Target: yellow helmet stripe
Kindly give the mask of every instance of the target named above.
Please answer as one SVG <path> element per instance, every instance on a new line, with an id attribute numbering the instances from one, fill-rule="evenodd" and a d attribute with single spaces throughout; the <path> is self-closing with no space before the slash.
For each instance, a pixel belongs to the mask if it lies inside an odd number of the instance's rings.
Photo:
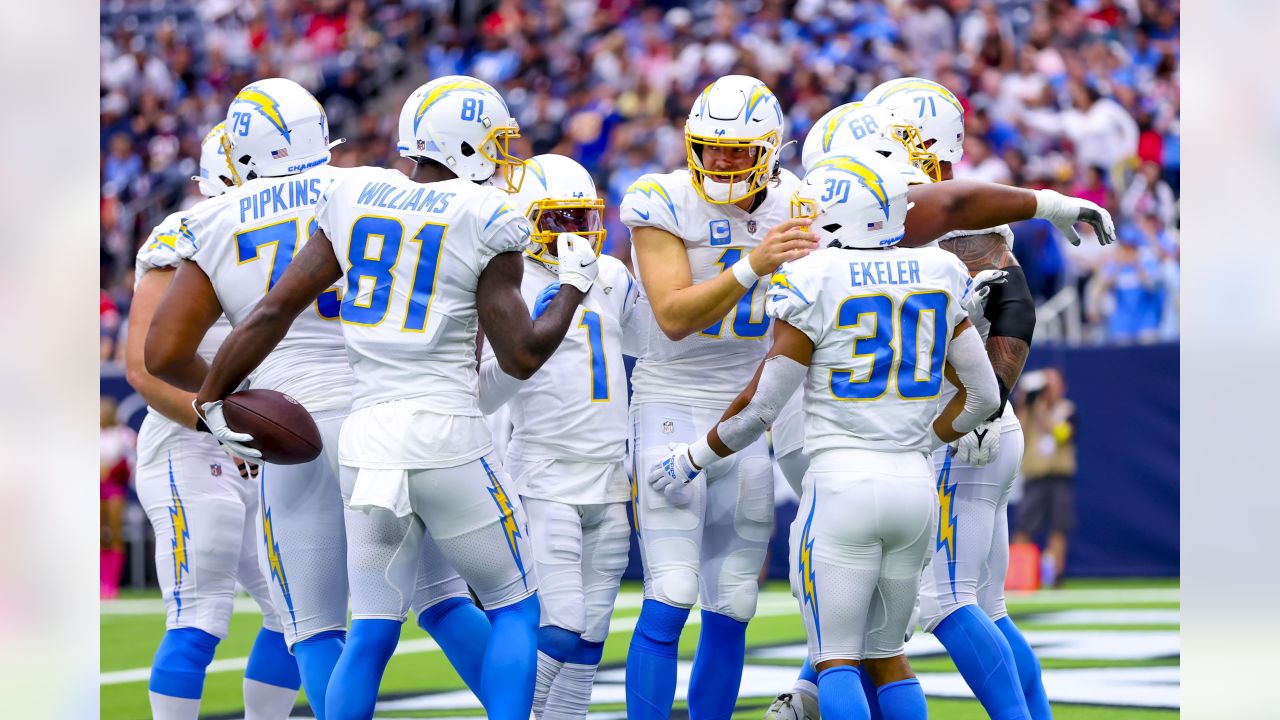
<path id="1" fill-rule="evenodd" d="M 928 80 L 912 80 L 896 85 L 885 92 L 882 99 L 901 92 L 918 91 L 928 91 L 937 93 L 963 115 L 963 107 L 953 93 L 943 86 Z"/>
<path id="2" fill-rule="evenodd" d="M 456 91 L 469 90 L 475 90 L 489 94 L 493 94 L 489 85 L 476 80 L 461 80 L 441 84 L 435 87 L 422 98 L 415 112 L 414 127 L 415 131 L 417 130 L 422 118 L 427 110 L 437 101 Z"/>
<path id="3" fill-rule="evenodd" d="M 855 109 L 862 105 L 862 103 L 854 102 L 841 106 L 829 119 L 824 129 L 822 144 L 822 150 L 825 152 L 830 150 L 834 139 L 835 133 L 847 115 Z"/>

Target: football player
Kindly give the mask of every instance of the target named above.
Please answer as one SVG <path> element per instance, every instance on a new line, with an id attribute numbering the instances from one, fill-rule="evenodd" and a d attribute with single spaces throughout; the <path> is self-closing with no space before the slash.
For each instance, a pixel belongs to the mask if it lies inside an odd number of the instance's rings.
<path id="1" fill-rule="evenodd" d="M 627 386 L 623 356 L 638 289 L 621 261 L 601 255 L 599 276 L 581 302 L 581 308 L 563 343 L 538 373 L 518 387 L 512 387 L 490 356 L 481 367 L 481 409 L 490 414 L 497 402 L 507 400 L 512 430 L 504 464 L 516 479 L 527 516 L 539 586 L 541 625 L 538 632 L 538 669 L 533 711 L 540 720 L 583 720 L 587 716 L 593 679 L 602 653 L 621 576 L 627 565 L 630 529 L 625 510 L 631 492 L 624 464 L 628 434 Z M 521 293 L 536 318 L 561 288 L 557 278 L 557 238 L 563 231 L 586 238 L 598 254 L 605 237 L 601 216 L 605 207 L 587 170 L 569 157 L 542 154 L 528 160 L 522 190 L 512 198 L 517 210 L 525 213 L 533 227 L 532 244 L 526 254 Z"/>
<path id="2" fill-rule="evenodd" d="M 339 313 L 353 372 L 353 409 L 339 436 L 343 494 L 351 513 L 367 531 L 349 534 L 353 619 L 350 643 L 340 662 L 327 701 L 337 718 L 366 718 L 372 715 L 381 674 L 395 647 L 411 599 L 419 548 L 430 539 L 473 589 L 493 625 L 485 641 L 479 694 L 489 718 L 527 720 L 532 709 L 539 610 L 527 525 L 518 494 L 491 452 L 489 433 L 478 406 L 476 337 L 479 320 L 503 372 L 520 379 L 529 378 L 559 346 L 600 268 L 588 241 L 561 234 L 557 248 L 559 292 L 535 321 L 519 295 L 530 225 L 503 190 L 484 184 L 492 180 L 518 191 L 524 165 L 507 147 L 519 129 L 499 94 L 474 78 L 451 76 L 422 85 L 405 102 L 399 120 L 399 152 L 414 161 L 413 180 L 393 169 L 353 169 L 324 191 L 316 209 L 317 229 L 269 294 L 225 341 L 197 398 L 214 433 L 249 452 L 250 437 L 227 428 L 220 403 L 289 334 L 289 327 L 338 281 L 343 279 Z"/>
<path id="3" fill-rule="evenodd" d="M 764 311 L 764 284 L 757 282 L 786 260 L 797 258 L 816 246 L 805 219 L 789 219 L 789 200 L 798 180 L 778 164 L 784 131 L 783 113 L 775 95 L 756 78 L 734 75 L 720 78 L 699 94 L 685 124 L 687 167 L 670 173 L 644 175 L 629 188 L 622 201 L 621 220 L 631 229 L 634 265 L 641 281 L 639 356 L 632 375 L 632 460 L 645 469 L 665 455 L 671 442 L 693 442 L 695 431 L 719 417 L 745 385 L 766 349 L 769 320 Z M 634 477 L 635 512 L 645 574 L 644 602 L 630 646 L 626 666 L 627 715 L 634 720 L 669 717 L 675 693 L 677 642 L 693 603 L 701 600 L 701 631 L 690 682 L 689 707 L 692 718 L 728 717 L 736 701 L 745 653 L 745 628 L 756 609 L 757 580 L 773 527 L 772 471 L 766 444 L 761 440 L 712 468 L 675 498 L 668 498 Z"/>
<path id="4" fill-rule="evenodd" d="M 258 501 L 254 480 L 258 469 L 225 453 L 211 436 L 195 431 L 196 415 L 190 404 L 194 394 L 166 384 L 147 373 L 143 357 L 144 344 L 155 309 L 190 246 L 178 241 L 181 211 L 165 217 L 138 251 L 126 349 L 126 378 L 150 405 L 139 434 L 136 489 L 156 536 L 156 568 L 166 609 L 166 631 L 154 658 L 148 685 L 152 716 L 160 720 L 193 719 L 198 716 L 206 669 L 220 640 L 227 636 L 237 581 L 250 593 L 263 612 L 263 623 L 250 653 L 242 685 L 247 718 L 286 718 L 293 708 L 300 682 L 296 661 L 286 648 L 280 620 L 257 561 L 254 522 Z M 217 197 L 236 185 L 222 147 L 224 125 L 220 123 L 207 134 L 201 145 L 198 186 L 204 197 Z M 221 316 L 197 348 L 201 357 L 209 361 L 231 326 Z"/>
<path id="5" fill-rule="evenodd" d="M 855 154 L 827 156 L 810 169 L 795 196 L 796 215 L 810 216 L 825 248 L 784 266 L 772 277 L 766 309 L 777 321 L 773 345 L 753 380 L 709 433 L 691 446 L 679 445 L 648 473 L 654 486 L 669 493 L 695 479 L 703 469 L 757 440 L 798 386 L 805 385 L 806 446 L 810 459 L 799 512 L 791 530 L 793 592 L 799 600 L 818 680 L 820 709 L 827 717 L 868 718 L 870 712 L 858 677 L 860 664 L 883 686 L 880 698 L 886 717 L 926 718 L 923 694 L 906 686 L 913 682 L 903 651 L 905 632 L 915 603 L 920 573 L 928 559 L 937 504 L 928 452 L 967 433 L 998 406 L 995 376 L 964 308 L 971 282 L 962 263 L 941 250 L 895 248 L 905 235 L 908 185 L 889 162 L 872 151 Z M 936 415 L 944 364 L 964 391 Z"/>

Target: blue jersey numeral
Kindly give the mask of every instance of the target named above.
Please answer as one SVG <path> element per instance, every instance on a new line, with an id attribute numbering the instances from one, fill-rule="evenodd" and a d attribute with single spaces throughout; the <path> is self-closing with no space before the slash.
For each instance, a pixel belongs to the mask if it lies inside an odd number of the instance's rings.
<path id="1" fill-rule="evenodd" d="M 463 100 L 461 111 L 461 119 L 465 121 L 481 121 L 483 114 L 483 99 L 480 99 L 468 97 Z"/>
<path id="2" fill-rule="evenodd" d="M 851 352 L 854 358 L 869 358 L 870 366 L 856 378 L 853 372 L 832 370 L 830 374 L 830 388 L 836 398 L 850 400 L 876 400 L 887 392 L 891 378 L 895 381 L 899 397 L 910 400 L 934 398 L 940 393 L 943 367 L 948 339 L 946 312 L 950 298 L 945 292 L 930 291 L 908 295 L 897 309 L 889 295 L 870 295 L 847 298 L 839 306 L 835 328 L 840 329 L 863 325 L 865 315 L 873 318 L 870 329 L 854 338 Z M 931 341 L 927 348 L 920 345 L 922 328 L 930 328 Z"/>
<path id="3" fill-rule="evenodd" d="M 267 292 L 277 283 L 296 254 L 298 247 L 315 233 L 317 225 L 314 218 L 309 222 L 307 235 L 299 239 L 298 230 L 300 226 L 296 218 L 240 232 L 236 235 L 237 263 L 241 265 L 261 259 L 262 254 L 266 248 L 271 248 L 271 268 L 266 287 Z M 321 293 L 316 302 L 316 311 L 323 319 L 332 320 L 339 318 L 338 305 L 340 294 L 336 288 Z"/>
<path id="4" fill-rule="evenodd" d="M 919 117 L 924 118 L 926 106 L 929 110 L 930 117 L 937 117 L 937 115 L 934 96 L 928 95 L 916 95 L 913 99 L 919 106 Z"/>
<path id="5" fill-rule="evenodd" d="M 399 261 L 404 238 L 404 225 L 395 218 L 376 216 L 362 216 L 352 225 L 348 256 L 350 267 L 346 275 L 346 287 L 341 304 L 341 318 L 344 323 L 376 327 L 386 319 L 393 293 L 395 278 L 393 272 Z M 421 333 L 425 329 L 447 225 L 427 221 L 410 240 L 419 244 L 403 330 Z M 362 279 L 373 280 L 373 287 L 366 302 L 358 300 Z M 369 248 L 373 237 L 378 237 L 380 242 L 375 254 L 370 257 Z"/>
<path id="6" fill-rule="evenodd" d="M 601 316 L 597 312 L 584 309 L 578 326 L 586 329 L 591 356 L 591 384 L 592 390 L 591 397 L 593 402 L 609 401 L 608 371 L 603 344 L 603 337 Z"/>
<path id="7" fill-rule="evenodd" d="M 760 319 L 756 320 L 752 318 L 756 291 L 759 285 L 757 280 L 739 301 L 733 313 L 732 329 L 736 338 L 753 339 L 764 337 L 769 329 L 770 319 L 763 311 Z M 742 258 L 744 250 L 738 246 L 725 249 L 716 262 L 727 270 Z M 722 332 L 725 318 L 699 333 L 704 336 L 719 337 Z"/>

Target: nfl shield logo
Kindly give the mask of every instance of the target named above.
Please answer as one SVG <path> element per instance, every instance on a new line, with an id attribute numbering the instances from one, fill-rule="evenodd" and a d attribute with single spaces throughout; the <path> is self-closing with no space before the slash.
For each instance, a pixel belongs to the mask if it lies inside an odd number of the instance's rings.
<path id="1" fill-rule="evenodd" d="M 217 477 L 221 476 L 222 472 L 222 465 L 215 463 L 210 465 L 211 476 Z"/>
<path id="2" fill-rule="evenodd" d="M 748 220 L 747 225 L 747 229 L 749 234 L 755 234 L 757 230 L 757 224 L 756 220 Z"/>
<path id="3" fill-rule="evenodd" d="M 673 421 L 669 420 L 664 420 L 662 427 L 662 434 L 673 434 L 674 430 L 674 425 Z"/>

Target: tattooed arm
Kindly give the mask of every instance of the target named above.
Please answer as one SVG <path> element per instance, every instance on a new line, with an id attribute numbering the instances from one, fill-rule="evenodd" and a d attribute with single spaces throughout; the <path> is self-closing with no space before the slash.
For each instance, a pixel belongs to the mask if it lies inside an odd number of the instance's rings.
<path id="1" fill-rule="evenodd" d="M 1025 276 L 1004 237 L 997 232 L 947 238 L 940 242 L 940 247 L 953 253 L 965 263 L 971 274 L 991 269 L 1001 269 L 1007 272 L 1007 282 L 993 286 L 986 305 L 985 316 L 991 325 L 986 348 L 1000 385 L 1001 401 L 997 415 L 1002 412 L 1009 393 L 1020 375 L 1027 359 L 1035 321 L 1035 308 Z"/>

